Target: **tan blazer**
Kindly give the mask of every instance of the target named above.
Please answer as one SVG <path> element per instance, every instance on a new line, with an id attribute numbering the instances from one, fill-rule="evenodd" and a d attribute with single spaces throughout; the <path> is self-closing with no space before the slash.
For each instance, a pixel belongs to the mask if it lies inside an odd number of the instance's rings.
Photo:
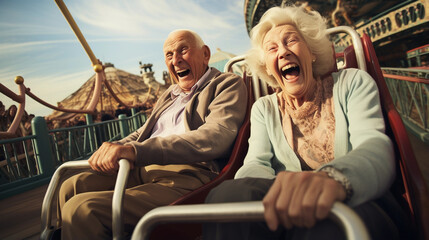
<path id="1" fill-rule="evenodd" d="M 231 73 L 222 73 L 216 69 L 212 68 L 208 81 L 198 89 L 191 99 L 186 105 L 184 111 L 185 133 L 178 135 L 171 135 L 167 137 L 157 137 L 148 139 L 156 122 L 159 118 L 162 112 L 170 106 L 173 102 L 170 97 L 172 86 L 161 95 L 151 115 L 142 127 L 117 143 L 131 145 L 136 149 L 136 166 L 147 166 L 153 164 L 161 165 L 178 164 L 188 164 L 200 166 L 202 165 L 214 172 L 219 172 L 218 163 L 228 158 L 237 133 L 243 121 L 246 109 L 247 99 L 247 93 L 245 84 L 239 76 Z"/>

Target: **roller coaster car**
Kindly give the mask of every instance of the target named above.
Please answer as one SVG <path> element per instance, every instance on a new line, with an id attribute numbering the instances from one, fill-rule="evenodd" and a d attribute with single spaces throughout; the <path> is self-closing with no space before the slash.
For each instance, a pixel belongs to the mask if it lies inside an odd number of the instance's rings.
<path id="1" fill-rule="evenodd" d="M 269 89 L 254 77 L 244 76 L 249 92 L 248 109 L 244 123 L 239 132 L 229 161 L 217 178 L 196 190 L 180 198 L 169 206 L 156 208 L 145 215 L 139 222 L 134 231 L 132 239 L 172 239 L 197 239 L 201 234 L 201 222 L 248 221 L 263 220 L 263 207 L 261 202 L 240 203 L 235 205 L 227 204 L 201 204 L 210 190 L 224 180 L 233 178 L 234 174 L 241 165 L 247 151 L 250 126 L 249 120 L 250 108 L 255 98 L 270 93 Z M 361 39 L 352 28 L 342 27 L 329 29 L 329 33 L 346 32 L 352 36 L 353 46 L 346 48 L 344 52 L 336 55 L 343 58 L 345 68 L 355 67 L 365 70 L 373 77 L 379 88 L 383 113 L 385 118 L 386 126 L 386 132 L 394 144 L 397 167 L 397 177 L 391 188 L 393 194 L 410 218 L 403 221 L 411 221 L 415 227 L 414 231 L 404 235 L 411 239 L 429 239 L 429 194 L 427 188 L 417 164 L 407 133 L 400 117 L 394 106 L 383 76 L 373 47 L 370 38 L 364 35 Z M 51 224 L 51 208 L 61 172 L 68 167 L 88 168 L 87 162 L 80 163 L 65 163 L 55 172 L 47 191 L 42 207 L 42 228 L 41 239 L 49 239 L 53 234 L 53 228 Z M 331 217 L 339 221 L 345 230 L 350 239 L 363 239 L 367 236 L 366 230 L 362 223 L 349 208 L 340 203 L 335 203 Z M 112 206 L 113 216 L 113 239 L 121 239 L 121 216 L 120 208 L 122 204 L 121 197 L 124 191 L 123 183 L 117 183 Z M 128 168 L 120 164 L 119 176 L 124 173 L 126 179 Z"/>
<path id="2" fill-rule="evenodd" d="M 395 155 L 397 166 L 397 176 L 390 190 L 408 216 L 404 221 L 410 221 L 414 228 L 410 232 L 400 233 L 403 239 L 429 239 L 429 195 L 427 187 L 417 163 L 413 150 L 403 123 L 394 105 L 381 70 L 372 42 L 368 36 L 364 35 L 360 38 L 355 31 L 347 27 L 337 27 L 328 30 L 328 33 L 346 32 L 352 36 L 354 46 L 349 46 L 341 53 L 337 53 L 336 57 L 342 58 L 344 62 L 343 68 L 359 68 L 368 72 L 375 80 L 379 89 L 383 113 L 386 125 L 386 133 L 391 139 L 394 145 Z M 263 208 L 261 202 L 250 202 L 232 206 L 227 204 L 211 204 L 188 206 L 168 206 L 155 209 L 146 214 L 139 222 L 134 231 L 132 239 L 147 239 L 150 235 L 150 239 L 160 239 L 149 233 L 156 225 L 167 222 L 213 222 L 240 221 L 247 220 L 251 221 L 263 219 Z M 253 83 L 256 96 L 271 93 L 270 89 L 258 81 Z M 349 238 L 361 239 L 361 237 L 347 233 L 351 224 L 346 221 L 341 223 Z M 355 229 L 355 233 L 359 234 L 360 230 Z"/>
<path id="3" fill-rule="evenodd" d="M 213 180 L 176 200 L 170 205 L 194 204 L 203 203 L 210 190 L 218 185 L 223 181 L 234 177 L 236 171 L 241 167 L 248 148 L 248 139 L 250 135 L 250 113 L 251 107 L 254 101 L 251 78 L 247 77 L 245 72 L 243 78 L 247 88 L 249 97 L 248 97 L 246 113 L 243 123 L 239 130 L 229 159 L 218 176 Z M 67 170 L 74 169 L 88 169 L 90 164 L 85 160 L 73 161 L 67 162 L 60 166 L 55 172 L 49 185 L 43 201 L 41 218 L 42 228 L 40 239 L 60 239 L 60 230 L 55 228 L 51 223 L 52 215 L 52 207 L 54 204 L 55 195 L 58 191 L 62 177 Z M 128 177 L 129 165 L 127 160 L 120 160 L 120 168 L 114 192 L 112 207 L 113 217 L 112 222 L 114 239 L 122 239 L 122 225 L 121 221 L 122 215 L 121 208 L 123 204 L 122 199 L 125 189 L 126 182 Z M 199 226 L 186 225 L 182 226 L 175 224 L 170 226 L 159 228 L 154 231 L 155 238 L 164 239 L 169 239 L 166 235 L 171 236 L 178 236 L 177 240 L 184 239 L 193 239 L 201 234 Z"/>

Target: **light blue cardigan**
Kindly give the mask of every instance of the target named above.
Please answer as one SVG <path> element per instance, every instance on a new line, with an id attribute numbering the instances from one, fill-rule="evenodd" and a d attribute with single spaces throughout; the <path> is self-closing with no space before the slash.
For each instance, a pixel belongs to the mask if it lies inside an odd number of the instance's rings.
<path id="1" fill-rule="evenodd" d="M 349 180 L 355 193 L 347 204 L 354 206 L 378 197 L 387 191 L 393 181 L 395 174 L 394 154 L 392 144 L 388 136 L 384 133 L 385 127 L 380 104 L 378 89 L 375 82 L 368 73 L 357 69 L 346 69 L 332 74 L 334 81 L 333 93 L 335 117 L 335 157 L 333 161 L 321 167 L 332 166 L 341 171 Z M 282 130 L 281 119 L 276 94 L 259 98 L 253 105 L 251 115 L 251 135 L 249 139 L 249 149 L 243 165 L 236 174 L 235 178 L 253 177 L 273 179 L 279 171 L 302 171 L 299 159 L 289 145 Z"/>

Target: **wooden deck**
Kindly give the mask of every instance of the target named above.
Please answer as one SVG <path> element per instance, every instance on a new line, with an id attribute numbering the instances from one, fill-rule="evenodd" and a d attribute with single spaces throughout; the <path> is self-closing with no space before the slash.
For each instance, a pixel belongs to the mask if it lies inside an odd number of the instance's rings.
<path id="1" fill-rule="evenodd" d="M 41 226 L 40 221 L 40 217 L 42 201 L 48 185 L 45 185 L 18 195 L 16 195 L 6 199 L 0 200 L 0 238 L 5 240 L 28 239 L 32 240 L 39 239 L 39 235 Z M 418 138 L 410 134 L 410 139 L 419 164 L 428 186 L 429 186 L 429 146 L 420 141 Z"/>
<path id="2" fill-rule="evenodd" d="M 40 220 L 42 201 L 48 185 L 44 185 L 35 189 L 1 200 L 0 201 L 0 239 L 6 240 L 31 239 L 39 239 L 39 235 L 41 227 Z"/>

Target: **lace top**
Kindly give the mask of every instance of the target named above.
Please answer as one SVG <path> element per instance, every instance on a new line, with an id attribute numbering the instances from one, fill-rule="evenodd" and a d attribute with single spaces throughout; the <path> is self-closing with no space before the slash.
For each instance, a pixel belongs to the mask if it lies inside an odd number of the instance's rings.
<path id="1" fill-rule="evenodd" d="M 333 99 L 333 78 L 330 76 L 322 80 L 316 79 L 316 88 L 312 96 L 300 106 L 296 109 L 288 104 L 281 91 L 277 95 L 277 97 L 282 118 L 282 128 L 288 143 L 297 155 L 301 162 L 302 170 L 309 170 L 316 169 L 325 163 L 332 161 L 334 157 L 334 149 L 335 123 Z"/>

